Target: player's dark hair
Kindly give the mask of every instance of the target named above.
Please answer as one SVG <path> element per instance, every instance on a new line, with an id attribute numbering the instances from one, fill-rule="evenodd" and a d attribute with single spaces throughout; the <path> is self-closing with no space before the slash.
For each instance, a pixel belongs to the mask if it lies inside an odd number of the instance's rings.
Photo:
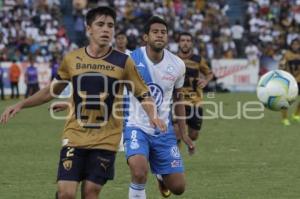
<path id="1" fill-rule="evenodd" d="M 300 41 L 299 38 L 296 38 L 292 40 L 290 44 L 290 47 L 289 47 L 291 51 L 295 52 L 299 52 L 300 49 L 298 49 L 294 50 L 293 47 L 292 47 L 295 42 L 298 42 L 300 45 Z"/>
<path id="2" fill-rule="evenodd" d="M 291 46 L 296 42 L 300 42 L 299 38 L 296 38 L 292 40 L 290 46 Z"/>
<path id="3" fill-rule="evenodd" d="M 115 34 L 115 38 L 116 38 L 120 35 L 124 35 L 126 38 L 127 36 L 125 32 L 125 31 L 120 31 Z"/>
<path id="4" fill-rule="evenodd" d="M 192 41 L 193 37 L 192 34 L 188 32 L 181 32 L 178 37 L 179 41 L 182 35 L 183 36 L 189 36 L 191 39 Z"/>
<path id="5" fill-rule="evenodd" d="M 90 26 L 96 18 L 98 16 L 103 16 L 101 15 L 110 16 L 113 18 L 114 22 L 116 21 L 116 12 L 111 8 L 106 6 L 102 6 L 100 7 L 94 8 L 88 11 L 88 13 L 86 15 L 86 24 Z"/>
<path id="6" fill-rule="evenodd" d="M 157 16 L 152 16 L 145 25 L 144 28 L 144 33 L 147 34 L 149 33 L 151 25 L 155 23 L 164 24 L 162 25 L 166 26 L 167 32 L 168 30 L 168 25 L 165 20 Z"/>

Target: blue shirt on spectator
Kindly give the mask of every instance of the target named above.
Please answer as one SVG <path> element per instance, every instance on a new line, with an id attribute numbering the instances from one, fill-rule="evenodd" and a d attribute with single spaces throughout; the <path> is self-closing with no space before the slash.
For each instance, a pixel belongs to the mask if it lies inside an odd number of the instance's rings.
<path id="1" fill-rule="evenodd" d="M 0 65 L 0 81 L 3 81 L 4 74 L 4 70 Z"/>
<path id="2" fill-rule="evenodd" d="M 30 84 L 34 84 L 38 83 L 38 73 L 37 68 L 32 65 L 30 66 L 26 69 L 27 83 Z"/>

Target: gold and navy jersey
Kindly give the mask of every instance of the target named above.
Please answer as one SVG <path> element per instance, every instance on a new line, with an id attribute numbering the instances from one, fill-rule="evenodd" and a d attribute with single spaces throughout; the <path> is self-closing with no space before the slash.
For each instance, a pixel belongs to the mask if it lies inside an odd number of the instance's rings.
<path id="1" fill-rule="evenodd" d="M 139 75 L 135 67 L 133 60 L 127 55 L 112 49 L 105 55 L 99 58 L 92 57 L 87 53 L 86 48 L 81 48 L 66 55 L 58 71 L 58 79 L 70 81 L 73 87 L 73 93 L 71 101 L 72 106 L 71 111 L 71 117 L 66 122 L 63 134 L 63 145 L 82 148 L 95 148 L 116 151 L 120 141 L 123 124 L 123 89 L 126 82 L 130 81 L 132 86 L 129 87 L 137 98 L 140 99 L 149 95 L 148 89 L 144 82 Z"/>
<path id="2" fill-rule="evenodd" d="M 300 53 L 295 53 L 291 51 L 287 51 L 284 55 L 282 61 L 281 59 L 280 68 L 290 73 L 294 76 L 298 83 L 300 83 Z"/>
<path id="3" fill-rule="evenodd" d="M 196 55 L 192 55 L 191 57 L 187 58 L 182 58 L 185 64 L 186 68 L 185 80 L 184 83 L 183 90 L 185 98 L 185 101 L 194 104 L 200 103 L 203 97 L 203 92 L 201 88 L 199 87 L 197 83 L 201 76 L 201 74 L 205 78 L 212 73 L 205 60 L 201 57 Z"/>

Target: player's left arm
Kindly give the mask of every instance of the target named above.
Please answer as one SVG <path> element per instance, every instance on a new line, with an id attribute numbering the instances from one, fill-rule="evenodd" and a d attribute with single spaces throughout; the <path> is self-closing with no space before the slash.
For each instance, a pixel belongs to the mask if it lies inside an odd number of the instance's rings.
<path id="1" fill-rule="evenodd" d="M 206 60 L 203 58 L 202 58 L 200 63 L 200 67 L 199 69 L 202 74 L 204 74 L 205 78 L 199 79 L 198 84 L 201 88 L 207 87 L 205 86 L 209 83 L 208 82 L 212 80 L 213 76 L 213 74 L 208 65 Z"/>
<path id="2" fill-rule="evenodd" d="M 178 132 L 180 137 L 188 147 L 189 149 L 190 154 L 193 154 L 195 149 L 195 147 L 192 141 L 186 132 L 186 118 L 185 105 L 183 88 L 185 76 L 185 67 L 184 63 L 182 63 L 183 65 L 182 69 L 183 69 L 181 74 L 177 80 L 176 81 L 174 86 L 173 99 L 173 104 L 175 115 L 175 116 L 178 126 L 179 131 Z"/>
<path id="3" fill-rule="evenodd" d="M 188 146 L 190 154 L 193 154 L 195 149 L 195 147 L 192 141 L 186 132 L 186 116 L 183 91 L 183 88 L 175 88 L 174 93 L 173 99 L 174 105 L 173 103 L 175 114 L 176 119 L 178 126 L 178 131 L 180 139 L 182 139 L 187 146 Z"/>

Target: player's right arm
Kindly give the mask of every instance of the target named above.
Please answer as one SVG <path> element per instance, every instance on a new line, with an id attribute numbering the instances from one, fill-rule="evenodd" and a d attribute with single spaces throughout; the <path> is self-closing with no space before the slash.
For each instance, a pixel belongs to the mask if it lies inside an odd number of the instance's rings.
<path id="1" fill-rule="evenodd" d="M 156 104 L 151 96 L 147 86 L 137 71 L 134 62 L 131 58 L 128 58 L 126 62 L 125 75 L 125 79 L 128 80 L 132 81 L 132 82 L 134 86 L 131 88 L 129 88 L 134 95 L 140 102 L 143 108 L 147 114 L 148 115 L 150 124 L 155 128 L 156 126 L 161 132 L 165 132 L 167 128 L 166 125 L 158 116 Z"/>
<path id="2" fill-rule="evenodd" d="M 7 107 L 0 117 L 0 123 L 4 124 L 8 122 L 8 120 L 12 118 L 13 117 L 24 108 L 27 108 L 41 105 L 42 104 L 46 103 L 55 98 L 55 96 L 50 92 L 51 86 L 49 85 L 28 98 L 23 100 L 19 102 L 14 105 Z M 55 87 L 54 85 L 53 90 L 54 94 L 58 94 L 62 92 L 62 91 L 66 86 L 66 84 L 55 84 Z"/>
<path id="3" fill-rule="evenodd" d="M 19 102 L 14 105 L 7 107 L 0 117 L 0 123 L 4 124 L 8 122 L 8 120 L 12 118 L 13 117 L 24 108 L 27 108 L 41 105 L 42 104 L 46 103 L 55 98 L 55 96 L 60 94 L 64 89 L 67 85 L 67 83 L 66 82 L 62 83 L 58 83 L 54 81 L 48 86 L 42 89 L 30 97 Z M 70 79 L 68 71 L 67 62 L 65 57 L 58 71 L 58 75 L 59 79 L 65 80 L 69 80 Z"/>

